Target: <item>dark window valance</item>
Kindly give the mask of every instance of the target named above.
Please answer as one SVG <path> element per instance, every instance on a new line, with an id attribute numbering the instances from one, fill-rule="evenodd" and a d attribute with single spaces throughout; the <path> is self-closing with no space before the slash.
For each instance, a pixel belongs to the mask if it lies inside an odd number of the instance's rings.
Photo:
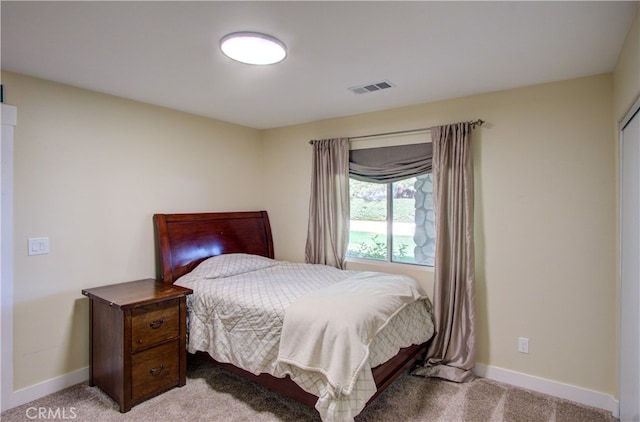
<path id="1" fill-rule="evenodd" d="M 377 183 L 389 183 L 432 172 L 432 158 L 433 154 L 432 143 L 420 143 L 418 144 L 351 150 L 349 154 L 349 174 L 352 178 L 363 181 Z"/>

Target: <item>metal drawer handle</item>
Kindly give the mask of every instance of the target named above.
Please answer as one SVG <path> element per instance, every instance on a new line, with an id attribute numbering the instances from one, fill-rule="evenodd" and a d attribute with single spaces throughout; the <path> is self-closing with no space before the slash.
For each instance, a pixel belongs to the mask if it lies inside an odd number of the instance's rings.
<path id="1" fill-rule="evenodd" d="M 156 376 L 161 372 L 163 368 L 163 364 L 162 363 L 159 367 L 153 368 L 150 369 L 149 372 L 152 376 Z"/>
<path id="2" fill-rule="evenodd" d="M 149 324 L 149 325 L 152 329 L 156 329 L 160 328 L 160 327 L 164 322 L 163 318 L 158 320 L 152 321 Z"/>

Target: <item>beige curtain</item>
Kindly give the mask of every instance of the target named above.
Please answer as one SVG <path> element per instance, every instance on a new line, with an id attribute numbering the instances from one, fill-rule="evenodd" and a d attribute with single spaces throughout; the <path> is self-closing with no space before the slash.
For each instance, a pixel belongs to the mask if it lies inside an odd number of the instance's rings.
<path id="1" fill-rule="evenodd" d="M 473 222 L 474 206 L 473 163 L 471 144 L 471 122 L 462 123 L 431 128 L 433 143 L 433 173 L 434 207 L 436 218 L 436 252 L 435 256 L 433 309 L 436 333 L 429 348 L 425 364 L 414 371 L 416 375 L 444 378 L 453 381 L 462 382 L 473 379 L 472 369 L 474 365 L 476 352 L 475 337 L 475 313 L 474 226 Z"/>
<path id="2" fill-rule="evenodd" d="M 317 140 L 311 141 L 313 148 L 313 155 L 311 189 L 309 208 L 308 232 L 305 253 L 305 261 L 309 263 L 330 265 L 341 269 L 345 269 L 345 257 L 348 244 L 349 224 L 349 144 L 348 137 L 339 139 Z"/>

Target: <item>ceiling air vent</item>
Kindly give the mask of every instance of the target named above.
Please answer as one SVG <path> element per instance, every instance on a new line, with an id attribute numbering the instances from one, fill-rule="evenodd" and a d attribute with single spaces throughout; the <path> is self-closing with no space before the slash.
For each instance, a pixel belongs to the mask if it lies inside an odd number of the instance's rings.
<path id="1" fill-rule="evenodd" d="M 377 91 L 383 90 L 389 88 L 395 87 L 390 81 L 387 80 L 379 82 L 347 88 L 355 94 L 364 94 Z"/>

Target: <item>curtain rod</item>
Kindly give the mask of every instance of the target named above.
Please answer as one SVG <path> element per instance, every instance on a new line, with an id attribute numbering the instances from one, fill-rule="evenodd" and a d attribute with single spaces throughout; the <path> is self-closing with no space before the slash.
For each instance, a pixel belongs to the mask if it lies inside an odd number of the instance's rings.
<path id="1" fill-rule="evenodd" d="M 362 139 L 366 138 L 384 136 L 392 135 L 405 134 L 419 132 L 429 132 L 432 128 L 421 128 L 417 129 L 411 129 L 407 130 L 390 132 L 365 135 L 358 136 L 354 137 L 348 137 L 349 141 L 358 139 Z M 478 118 L 478 120 L 467 122 L 470 123 L 473 129 L 479 126 L 481 126 L 486 122 Z M 313 143 L 313 141 L 309 141 L 309 145 Z"/>

